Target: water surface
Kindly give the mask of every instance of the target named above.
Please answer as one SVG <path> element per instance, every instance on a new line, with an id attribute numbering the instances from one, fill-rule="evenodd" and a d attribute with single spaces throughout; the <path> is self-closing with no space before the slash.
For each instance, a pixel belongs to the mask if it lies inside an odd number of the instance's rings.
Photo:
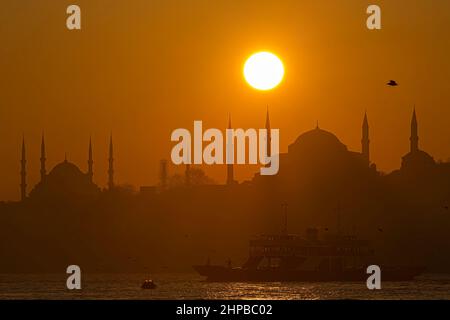
<path id="1" fill-rule="evenodd" d="M 82 290 L 66 290 L 66 274 L 52 274 L 46 275 L 38 274 L 0 274 L 0 299 L 450 299 L 450 275 L 425 275 L 414 281 L 406 282 L 382 282 L 382 290 L 368 290 L 365 283 L 343 283 L 339 282 L 317 283 L 292 282 L 288 283 L 275 282 L 265 283 L 209 283 L 204 281 L 197 274 L 153 274 L 152 279 L 157 283 L 158 288 L 154 290 L 144 290 L 140 288 L 141 282 L 149 276 L 142 274 L 82 274 Z"/>

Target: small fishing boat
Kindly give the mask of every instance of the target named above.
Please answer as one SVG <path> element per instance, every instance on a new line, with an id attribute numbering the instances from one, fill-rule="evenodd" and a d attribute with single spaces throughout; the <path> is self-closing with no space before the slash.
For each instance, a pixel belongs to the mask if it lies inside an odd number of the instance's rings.
<path id="1" fill-rule="evenodd" d="M 145 280 L 141 286 L 142 289 L 155 289 L 157 287 L 153 280 Z"/>

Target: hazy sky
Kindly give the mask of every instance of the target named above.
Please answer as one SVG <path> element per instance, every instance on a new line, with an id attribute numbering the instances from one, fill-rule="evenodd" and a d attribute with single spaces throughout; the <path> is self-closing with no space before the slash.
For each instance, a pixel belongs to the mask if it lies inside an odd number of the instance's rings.
<path id="1" fill-rule="evenodd" d="M 138 186 L 154 184 L 157 180 L 159 159 L 170 158 L 170 132 L 179 127 L 192 128 L 193 120 L 203 120 L 205 127 L 225 128 L 228 113 L 232 114 L 234 127 L 263 127 L 266 105 L 270 108 L 272 127 L 280 128 L 282 152 L 301 133 L 314 127 L 318 119 L 322 128 L 333 132 L 352 150 L 360 150 L 361 126 L 364 110 L 369 114 L 372 159 L 381 170 L 389 171 L 399 167 L 401 158 L 409 149 L 409 128 L 412 109 L 416 104 L 419 123 L 420 146 L 438 159 L 450 159 L 450 0 L 344 1 L 300 1 L 160 0 L 106 1 L 3 0 L 0 15 L 0 146 L 0 199 L 19 199 L 20 143 L 23 132 L 27 141 L 29 190 L 38 181 L 40 133 L 45 130 L 47 148 L 48 170 L 63 159 L 66 151 L 70 160 L 86 171 L 88 139 L 91 134 L 94 146 L 94 180 L 101 186 L 106 185 L 107 145 L 110 131 L 114 134 L 117 182 Z M 250 88 L 242 78 L 242 66 L 250 53 L 269 49 L 282 59 L 286 69 L 285 80 L 277 89 L 264 93 Z M 82 11 L 82 31 L 68 31 L 65 25 L 67 5 L 79 4 Z M 369 4 L 379 4 L 382 10 L 382 31 L 369 31 L 366 27 L 366 9 Z M 225 180 L 225 167 L 205 168 L 218 183 Z M 238 179 L 249 178 L 252 171 L 238 167 L 235 171 Z M 390 79 L 398 80 L 400 86 L 392 89 L 384 84 Z"/>

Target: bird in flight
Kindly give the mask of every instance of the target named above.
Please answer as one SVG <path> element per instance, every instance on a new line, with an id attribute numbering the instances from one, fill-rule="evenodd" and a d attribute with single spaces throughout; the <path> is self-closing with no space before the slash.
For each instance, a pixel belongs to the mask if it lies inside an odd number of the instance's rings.
<path id="1" fill-rule="evenodd" d="M 389 86 L 398 86 L 398 84 L 395 80 L 391 80 L 386 84 Z"/>

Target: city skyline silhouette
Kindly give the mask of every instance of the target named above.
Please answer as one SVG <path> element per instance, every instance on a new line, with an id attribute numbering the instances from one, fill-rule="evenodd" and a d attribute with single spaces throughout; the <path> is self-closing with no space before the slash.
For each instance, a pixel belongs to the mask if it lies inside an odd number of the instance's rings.
<path id="1" fill-rule="evenodd" d="M 410 138 L 409 137 L 410 151 L 407 155 L 401 157 L 402 159 L 401 164 L 399 168 L 395 168 L 389 172 L 381 172 L 384 174 L 390 174 L 405 166 L 405 159 L 414 155 L 418 157 L 425 158 L 418 161 L 426 162 L 430 161 L 433 165 L 435 162 L 444 163 L 448 162 L 441 160 L 435 161 L 433 157 L 424 152 L 423 148 L 419 148 L 418 125 L 415 105 L 412 112 Z M 367 111 L 365 111 L 362 123 L 361 138 L 361 146 L 359 151 L 367 164 L 372 166 L 377 170 L 376 164 L 370 157 L 370 144 L 371 138 L 369 132 L 369 124 Z M 226 167 L 226 177 L 217 181 L 210 179 L 210 183 L 217 184 L 249 183 L 255 177 L 245 180 L 236 178 L 234 172 L 236 166 L 255 167 L 254 165 L 239 165 L 235 164 L 231 165 L 204 165 L 195 165 L 201 171 L 208 171 L 208 167 L 215 166 Z M 107 170 L 107 178 L 105 183 L 97 183 L 101 189 L 108 190 L 114 186 L 113 143 L 112 133 L 109 137 L 107 162 L 109 167 Z M 40 176 L 39 180 L 36 184 L 43 181 L 46 175 L 47 170 L 46 163 L 47 159 L 46 156 L 47 152 L 45 144 L 45 136 L 42 132 L 40 147 L 40 167 L 39 172 Z M 85 173 L 89 178 L 90 182 L 94 182 L 93 164 L 94 164 L 93 154 L 92 137 L 89 137 L 87 167 L 87 172 Z M 21 185 L 24 184 L 22 172 L 25 172 L 25 181 L 29 172 L 27 169 L 27 160 L 23 158 L 26 153 L 26 147 L 25 136 L 23 136 L 21 146 L 21 157 L 19 161 L 20 165 Z M 137 193 L 141 189 L 145 189 L 148 185 L 135 186 L 124 181 L 118 184 L 129 188 L 133 188 Z M 166 161 L 166 166 L 165 170 L 167 170 L 167 162 L 169 162 L 176 176 L 180 173 L 180 168 L 184 168 L 184 165 L 176 165 L 165 159 L 160 161 Z M 64 161 L 55 165 L 56 168 L 64 163 L 69 163 L 77 168 L 81 172 L 85 172 L 67 159 L 67 152 L 64 153 Z M 265 124 L 265 128 L 270 130 L 270 126 L 269 109 L 267 109 Z M 28 194 L 21 186 L 20 199 L 23 199 L 23 194 Z M 233 128 L 230 116 L 227 128 Z M 316 129 L 319 129 L 319 120 L 316 124 Z M 156 181 L 155 187 L 162 182 Z M 25 182 L 25 189 L 30 185 Z M 246 141 L 246 146 L 248 149 L 248 141 Z M 159 172 L 157 177 L 161 178 Z M 283 151 L 279 156 L 283 156 Z M 253 170 L 255 175 L 257 170 Z M 268 147 L 269 152 L 270 154 L 270 147 Z M 207 143 L 203 142 L 204 146 Z"/>
<path id="2" fill-rule="evenodd" d="M 141 186 L 138 192 L 116 181 L 114 162 L 121 157 L 115 151 L 111 137 L 109 141 L 109 179 L 100 187 L 95 184 L 95 164 L 92 160 L 92 144 L 88 144 L 85 172 L 66 159 L 47 172 L 47 144 L 42 138 L 40 164 L 41 181 L 27 191 L 22 188 L 22 193 L 28 196 L 20 202 L 3 202 L 0 206 L 2 226 L 15 226 L 4 230 L 5 243 L 16 243 L 11 247 L 6 247 L 5 252 L 15 256 L 5 267 L 5 272 L 17 268 L 24 271 L 30 268 L 29 264 L 20 264 L 23 258 L 19 252 L 30 254 L 29 249 L 19 249 L 22 245 L 33 246 L 73 234 L 72 241 L 60 251 L 48 250 L 48 261 L 32 266 L 43 271 L 51 271 L 76 252 L 90 268 L 106 271 L 133 270 L 155 262 L 142 255 L 144 251 L 153 252 L 152 256 L 164 260 L 165 267 L 175 270 L 185 270 L 212 252 L 220 252 L 221 260 L 227 252 L 235 260 L 242 260 L 243 247 L 242 242 L 252 234 L 277 233 L 286 228 L 281 205 L 289 204 L 289 232 L 301 234 L 307 226 L 317 226 L 322 233 L 335 232 L 355 233 L 372 241 L 379 254 L 378 259 L 392 263 L 422 265 L 433 270 L 450 270 L 450 259 L 434 256 L 437 247 L 444 251 L 450 244 L 446 231 L 450 221 L 447 208 L 450 203 L 450 162 L 435 162 L 419 143 L 421 135 L 420 119 L 413 108 L 410 123 L 409 151 L 403 156 L 400 168 L 387 174 L 378 171 L 370 156 L 372 138 L 370 117 L 365 112 L 361 122 L 361 146 L 359 151 L 351 151 L 332 133 L 321 128 L 319 123 L 312 129 L 301 134 L 288 147 L 288 152 L 280 154 L 280 172 L 273 176 L 261 176 L 256 170 L 252 180 L 236 182 L 234 174 L 236 165 L 228 166 L 227 175 L 215 183 L 199 167 L 186 165 L 182 174 L 169 172 L 165 160 L 160 163 L 160 182 L 154 185 Z M 111 262 L 105 267 L 88 257 L 85 245 L 77 242 L 78 237 L 85 237 L 91 245 L 99 246 L 98 253 Z M 123 259 L 128 248 L 143 261 L 137 265 Z M 129 245 L 119 244 L 113 254 L 104 245 L 105 238 L 109 241 L 126 241 Z M 426 236 L 433 247 L 416 243 Z M 176 248 L 181 248 L 186 255 L 178 259 Z M 28 185 L 23 174 L 19 180 L 23 186 Z M 267 113 L 266 126 L 274 126 Z M 17 231 L 25 238 L 17 238 Z M 33 244 L 27 242 L 33 238 Z"/>
<path id="3" fill-rule="evenodd" d="M 4 0 L 0 12 L 0 70 L 0 275 L 0 298 L 160 298 L 207 299 L 280 298 L 337 299 L 449 297 L 450 252 L 450 80 L 449 1 L 399 0 L 369 4 L 365 1 L 231 0 L 197 1 L 121 1 L 81 0 L 76 4 L 43 0 Z M 72 291 L 61 278 L 68 278 L 67 268 L 82 271 L 82 289 Z M 368 270 L 381 271 L 382 290 L 370 290 Z M 233 149 L 226 133 L 235 132 Z"/>
<path id="4" fill-rule="evenodd" d="M 280 143 L 283 153 L 299 134 L 312 128 L 318 119 L 321 126 L 334 133 L 353 150 L 359 150 L 361 114 L 367 109 L 372 125 L 372 158 L 380 171 L 389 172 L 401 166 L 400 157 L 407 153 L 411 110 L 414 103 L 420 115 L 423 145 L 436 159 L 447 160 L 450 156 L 446 146 L 450 146 L 448 100 L 449 47 L 443 24 L 448 20 L 449 4 L 444 1 L 432 4 L 417 0 L 383 4 L 382 30 L 368 30 L 365 24 L 367 3 L 360 1 L 338 4 L 331 1 L 325 4 L 290 1 L 253 5 L 249 2 L 234 5 L 225 1 L 210 4 L 160 3 L 152 5 L 147 1 L 137 0 L 132 9 L 124 2 L 109 4 L 107 9 L 95 2 L 82 4 L 84 26 L 80 32 L 67 30 L 65 6 L 46 0 L 39 3 L 39 14 L 33 14 L 33 6 L 6 1 L 1 16 L 4 26 L 0 32 L 5 44 L 2 56 L 1 132 L 0 169 L 3 179 L 0 183 L 0 199 L 18 200 L 16 170 L 23 133 L 27 138 L 29 166 L 29 181 L 32 186 L 39 181 L 39 163 L 31 159 L 39 159 L 40 135 L 45 130 L 48 147 L 48 166 L 52 167 L 62 160 L 65 152 L 70 160 L 84 169 L 86 158 L 86 141 L 92 136 L 98 182 L 107 180 L 108 139 L 111 131 L 115 134 L 115 143 L 120 159 L 116 163 L 116 180 L 137 186 L 157 184 L 160 159 L 167 158 L 171 147 L 169 137 L 173 129 L 189 126 L 194 120 L 202 120 L 208 127 L 225 128 L 229 112 L 233 115 L 235 127 L 250 128 L 264 126 L 265 110 L 269 104 L 272 120 L 282 132 Z M 274 91 L 260 92 L 248 87 L 242 74 L 243 65 L 248 55 L 261 50 L 270 50 L 281 58 L 285 66 L 285 79 Z M 226 168 L 203 168 L 215 181 L 221 181 Z M 253 168 L 235 168 L 238 180 L 252 179 Z M 401 85 L 392 88 L 385 84 L 392 78 Z"/>

